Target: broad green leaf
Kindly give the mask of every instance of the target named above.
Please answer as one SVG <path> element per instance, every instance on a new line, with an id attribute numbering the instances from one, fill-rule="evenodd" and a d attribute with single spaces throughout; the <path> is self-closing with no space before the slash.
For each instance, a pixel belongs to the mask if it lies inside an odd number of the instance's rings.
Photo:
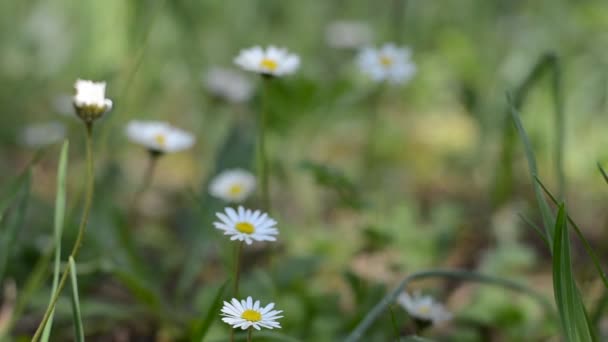
<path id="1" fill-rule="evenodd" d="M 74 261 L 73 257 L 69 256 L 69 266 L 71 271 L 70 273 L 72 293 L 71 300 L 72 303 L 73 321 L 75 328 L 75 340 L 78 342 L 84 342 L 84 331 L 81 316 L 80 302 L 79 300 L 77 278 L 77 272 L 76 265 Z"/>
<path id="2" fill-rule="evenodd" d="M 201 318 L 196 320 L 191 339 L 192 342 L 203 342 L 206 335 L 213 322 L 220 318 L 220 309 L 222 306 L 222 302 L 225 290 L 230 281 L 226 281 L 221 287 L 219 287 L 209 308 Z"/>
<path id="3" fill-rule="evenodd" d="M 586 311 L 572 273 L 572 268 L 569 237 L 567 227 L 567 215 L 563 203 L 559 205 L 555 228 L 553 262 L 553 277 L 554 293 L 564 333 L 567 340 L 573 342 L 595 341 L 592 327 L 587 317 Z"/>
<path id="4" fill-rule="evenodd" d="M 61 241 L 64 222 L 66 201 L 66 187 L 67 165 L 69 146 L 69 142 L 65 141 L 62 147 L 58 166 L 57 179 L 57 184 L 54 219 L 54 248 L 55 254 L 51 295 L 55 293 L 57 289 L 61 270 Z M 50 315 L 42 334 L 41 339 L 42 342 L 49 341 L 50 334 L 53 322 L 54 310 L 53 310 Z"/>

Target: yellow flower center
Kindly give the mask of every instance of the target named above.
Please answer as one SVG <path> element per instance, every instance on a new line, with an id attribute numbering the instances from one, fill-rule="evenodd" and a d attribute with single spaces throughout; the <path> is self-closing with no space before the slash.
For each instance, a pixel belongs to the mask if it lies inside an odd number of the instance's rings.
<path id="1" fill-rule="evenodd" d="M 253 322 L 257 322 L 261 320 L 262 319 L 262 315 L 258 311 L 252 310 L 245 310 L 240 317 L 248 321 Z"/>
<path id="2" fill-rule="evenodd" d="M 238 184 L 235 184 L 231 185 L 228 191 L 231 196 L 235 196 L 235 197 L 241 194 L 243 191 L 244 190 L 242 185 L 237 183 Z"/>
<path id="3" fill-rule="evenodd" d="M 154 138 L 156 142 L 160 147 L 164 147 L 166 143 L 166 138 L 165 136 L 161 134 L 157 134 Z"/>
<path id="4" fill-rule="evenodd" d="M 255 232 L 255 228 L 251 223 L 245 222 L 240 222 L 236 223 L 235 227 L 239 232 L 247 234 L 251 234 Z"/>
<path id="5" fill-rule="evenodd" d="M 388 67 L 392 65 L 393 63 L 393 59 L 387 56 L 380 56 L 379 60 L 380 62 L 384 67 Z"/>
<path id="6" fill-rule="evenodd" d="M 431 311 L 431 307 L 427 305 L 423 305 L 418 308 L 419 313 L 424 314 L 429 314 Z"/>
<path id="7" fill-rule="evenodd" d="M 270 71 L 274 71 L 277 69 L 278 65 L 278 64 L 275 60 L 267 58 L 265 58 L 261 60 L 260 65 L 261 67 Z"/>

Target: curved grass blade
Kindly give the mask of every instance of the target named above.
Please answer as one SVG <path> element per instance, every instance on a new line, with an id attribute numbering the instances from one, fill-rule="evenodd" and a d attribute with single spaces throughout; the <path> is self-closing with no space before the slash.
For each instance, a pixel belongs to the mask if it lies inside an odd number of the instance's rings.
<path id="1" fill-rule="evenodd" d="M 61 271 L 61 240 L 65 214 L 66 198 L 66 187 L 67 165 L 69 146 L 69 142 L 65 141 L 62 147 L 58 166 L 57 179 L 57 186 L 54 219 L 54 247 L 55 253 L 53 277 L 52 289 L 51 294 L 56 292 Z M 45 342 L 49 340 L 51 330 L 53 322 L 54 310 L 53 310 L 50 315 L 42 334 L 41 341 Z"/>
<path id="2" fill-rule="evenodd" d="M 608 173 L 602 168 L 601 164 L 598 163 L 597 165 L 603 177 L 606 182 L 607 184 L 608 182 Z"/>
<path id="3" fill-rule="evenodd" d="M 509 94 L 507 97 L 510 107 L 511 116 L 514 122 L 521 140 L 524 146 L 529 169 L 530 176 L 533 183 L 534 190 L 536 199 L 540 209 L 546 236 L 550 244 L 550 249 L 552 249 L 551 244 L 553 241 L 554 217 L 539 185 L 534 181 L 538 174 L 535 154 L 534 153 L 530 141 L 521 121 L 519 113 Z"/>
<path id="4" fill-rule="evenodd" d="M 384 297 L 364 318 L 345 340 L 347 342 L 352 342 L 359 341 L 367 330 L 381 314 L 385 311 L 388 306 L 394 302 L 397 298 L 405 289 L 409 283 L 415 280 L 437 277 L 446 278 L 451 278 L 497 286 L 525 294 L 536 300 L 543 307 L 550 316 L 555 316 L 552 305 L 544 296 L 525 286 L 515 282 L 508 280 L 463 270 L 438 269 L 414 273 L 404 278 L 395 289 Z"/>
<path id="5" fill-rule="evenodd" d="M 547 239 L 541 228 L 539 227 L 535 224 L 529 219 L 522 214 L 518 214 L 518 215 L 522 221 L 523 221 L 533 229 L 545 243 L 548 247 L 551 245 Z"/>
<path id="6" fill-rule="evenodd" d="M 201 320 L 198 320 L 195 325 L 191 340 L 193 342 L 203 342 L 206 335 L 211 325 L 216 319 L 220 317 L 218 313 L 222 305 L 222 301 L 224 294 L 226 288 L 230 281 L 226 281 L 217 291 L 215 295 L 211 305 Z"/>
<path id="7" fill-rule="evenodd" d="M 72 293 L 71 300 L 72 304 L 73 320 L 75 328 L 75 340 L 78 342 L 84 342 L 84 331 L 81 316 L 81 312 L 78 291 L 77 276 L 77 272 L 75 263 L 73 257 L 69 256 L 69 266 L 71 270 L 70 274 L 71 280 Z"/>
<path id="8" fill-rule="evenodd" d="M 584 236 L 580 228 L 569 215 L 566 214 L 567 219 L 570 224 L 574 229 L 577 236 L 583 244 L 585 250 L 591 259 L 606 288 L 608 289 L 608 278 L 603 270 L 598 257 L 591 246 L 588 241 Z M 555 197 L 542 182 L 539 178 L 536 178 L 536 181 L 551 200 L 555 205 L 560 205 Z"/>
<path id="9" fill-rule="evenodd" d="M 572 273 L 572 268 L 570 250 L 570 245 L 567 227 L 566 211 L 563 203 L 559 205 L 555 228 L 555 235 L 553 261 L 553 280 L 555 300 L 558 307 L 560 318 L 565 336 L 568 341 L 596 341 L 593 329 L 590 323 Z"/>

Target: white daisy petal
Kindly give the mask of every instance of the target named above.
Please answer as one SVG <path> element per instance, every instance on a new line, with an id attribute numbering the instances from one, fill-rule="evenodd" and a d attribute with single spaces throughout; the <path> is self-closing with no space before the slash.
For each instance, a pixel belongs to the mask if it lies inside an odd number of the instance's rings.
<path id="1" fill-rule="evenodd" d="M 126 135 L 131 141 L 147 148 L 148 150 L 159 153 L 169 153 L 181 151 L 189 148 L 194 145 L 195 139 L 193 135 L 180 129 L 176 128 L 165 122 L 155 121 L 137 121 L 135 120 L 128 123 L 126 130 Z"/>
<path id="2" fill-rule="evenodd" d="M 397 301 L 410 315 L 418 319 L 433 322 L 434 324 L 451 319 L 452 315 L 441 303 L 437 302 L 430 296 L 422 296 L 418 294 L 412 297 L 406 291 L 398 297 Z"/>
<path id="3" fill-rule="evenodd" d="M 416 71 L 415 65 L 411 60 L 411 50 L 406 47 L 399 47 L 389 43 L 378 49 L 365 48 L 360 51 L 357 61 L 361 71 L 373 80 L 377 82 L 387 81 L 391 83 L 400 84 L 405 83 L 413 77 Z"/>
<path id="4" fill-rule="evenodd" d="M 272 45 L 264 49 L 258 46 L 240 51 L 239 55 L 234 60 L 235 64 L 236 64 L 245 70 L 265 75 L 274 76 L 282 76 L 295 73 L 299 66 L 299 58 L 297 55 L 289 53 L 287 49 L 273 46 Z"/>
<path id="5" fill-rule="evenodd" d="M 248 245 L 253 243 L 253 241 L 276 241 L 276 237 L 279 232 L 276 226 L 277 222 L 264 213 L 257 211 L 253 211 L 240 206 L 236 210 L 229 207 L 225 208 L 224 213 L 217 213 L 216 217 L 220 220 L 213 223 L 216 229 L 224 231 L 224 235 L 228 235 L 232 241 L 236 240 L 245 242 Z"/>

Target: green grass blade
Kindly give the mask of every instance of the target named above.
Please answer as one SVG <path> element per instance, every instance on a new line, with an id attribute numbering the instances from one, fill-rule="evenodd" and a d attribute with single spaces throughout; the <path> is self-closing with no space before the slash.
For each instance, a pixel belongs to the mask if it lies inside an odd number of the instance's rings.
<path id="1" fill-rule="evenodd" d="M 558 181 L 558 194 L 560 199 L 562 200 L 566 190 L 566 184 L 564 166 L 565 128 L 564 99 L 562 82 L 561 69 L 558 56 L 551 54 L 549 56 L 551 62 L 550 64 L 552 72 L 552 95 L 555 113 L 555 129 L 556 133 L 555 140 L 554 158 L 556 177 Z"/>
<path id="2" fill-rule="evenodd" d="M 223 303 L 222 302 L 225 290 L 230 282 L 226 281 L 217 291 L 215 295 L 211 305 L 201 320 L 197 320 L 192 335 L 191 342 L 203 342 L 206 335 L 213 322 L 217 320 L 220 316 L 219 315 L 220 309 Z"/>
<path id="3" fill-rule="evenodd" d="M 581 229 L 569 215 L 566 215 L 568 222 L 574 229 L 577 236 L 583 244 L 585 250 L 591 259 L 606 288 L 608 289 L 608 278 L 603 270 L 598 257 L 588 241 L 584 236 Z M 556 198 L 540 180 L 541 179 L 536 178 L 536 181 L 551 200 L 555 205 L 559 205 L 559 204 Z"/>
<path id="4" fill-rule="evenodd" d="M 603 177 L 606 182 L 607 184 L 608 182 L 608 173 L 602 168 L 601 164 L 598 163 L 597 165 Z"/>
<path id="5" fill-rule="evenodd" d="M 544 296 L 525 286 L 512 281 L 482 274 L 468 271 L 453 269 L 434 269 L 411 274 L 403 279 L 393 291 L 389 293 L 377 304 L 372 309 L 363 319 L 345 340 L 347 342 L 351 342 L 360 341 L 367 330 L 397 298 L 406 288 L 409 283 L 416 280 L 431 278 L 445 278 L 458 279 L 464 281 L 474 282 L 497 286 L 525 294 L 536 300 L 552 318 L 555 314 L 551 304 Z"/>
<path id="6" fill-rule="evenodd" d="M 536 158 L 527 134 L 521 121 L 519 113 L 510 97 L 508 97 L 511 109 L 510 113 L 524 147 L 529 169 L 530 176 L 532 181 L 537 202 L 540 209 L 546 236 L 548 241 L 550 242 L 550 248 L 552 249 L 554 220 L 554 217 L 539 185 L 535 182 L 538 172 L 536 161 Z"/>
<path id="7" fill-rule="evenodd" d="M 55 253 L 52 288 L 51 294 L 56 292 L 61 271 L 61 240 L 65 214 L 66 198 L 66 188 L 67 166 L 69 146 L 69 142 L 65 141 L 62 147 L 58 166 L 57 179 L 57 184 L 54 219 L 54 247 Z M 43 332 L 41 339 L 42 342 L 47 342 L 49 339 L 53 321 L 54 309 L 51 313 Z"/>
<path id="8" fill-rule="evenodd" d="M 69 266 L 71 271 L 70 273 L 72 293 L 71 299 L 72 305 L 73 318 L 75 329 L 75 340 L 78 342 L 84 342 L 84 331 L 81 316 L 81 312 L 78 291 L 77 276 L 77 272 L 76 265 L 74 261 L 73 257 L 69 256 Z"/>
<path id="9" fill-rule="evenodd" d="M 14 184 L 18 184 L 18 191 L 15 198 L 15 207 L 11 214 L 7 217 L 3 217 L 4 220 L 0 223 L 0 284 L 3 283 L 5 270 L 8 264 L 8 260 L 12 252 L 15 245 L 17 235 L 23 225 L 29 200 L 31 180 L 31 170 L 29 169 L 25 172 L 23 181 L 18 181 Z M 7 206 L 10 206 L 10 202 Z"/>
<path id="10" fill-rule="evenodd" d="M 529 219 L 522 214 L 518 214 L 518 215 L 522 221 L 523 221 L 534 230 L 545 243 L 548 247 L 551 245 L 547 239 L 544 232 L 543 233 L 542 229 L 535 224 Z"/>
<path id="11" fill-rule="evenodd" d="M 569 238 L 567 227 L 567 215 L 563 203 L 559 205 L 555 228 L 553 263 L 553 274 L 554 294 L 565 336 L 568 341 L 595 341 L 592 327 L 588 320 L 586 312 L 572 273 L 572 269 Z"/>

